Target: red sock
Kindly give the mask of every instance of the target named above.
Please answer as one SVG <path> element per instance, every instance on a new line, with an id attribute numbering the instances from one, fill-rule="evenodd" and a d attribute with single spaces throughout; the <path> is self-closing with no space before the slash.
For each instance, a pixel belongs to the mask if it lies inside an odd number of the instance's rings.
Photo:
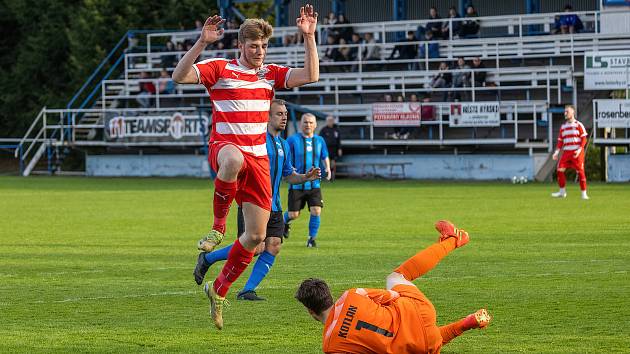
<path id="1" fill-rule="evenodd" d="M 232 284 L 245 270 L 253 258 L 254 253 L 247 250 L 243 247 L 238 239 L 237 239 L 233 245 L 228 255 L 228 258 L 220 274 L 214 282 L 213 286 L 215 291 L 220 296 L 224 298 Z"/>
<path id="2" fill-rule="evenodd" d="M 564 172 L 558 171 L 557 172 L 558 184 L 560 188 L 565 188 L 566 184 L 566 177 Z"/>
<path id="3" fill-rule="evenodd" d="M 582 168 L 581 170 L 578 170 L 579 182 L 580 187 L 581 191 L 586 191 L 587 187 L 586 180 L 585 172 Z"/>
<path id="4" fill-rule="evenodd" d="M 215 182 L 215 190 L 213 200 L 213 205 L 214 221 L 212 229 L 220 232 L 225 233 L 227 215 L 228 215 L 231 204 L 235 197 L 237 189 L 237 182 L 225 182 L 216 177 Z"/>

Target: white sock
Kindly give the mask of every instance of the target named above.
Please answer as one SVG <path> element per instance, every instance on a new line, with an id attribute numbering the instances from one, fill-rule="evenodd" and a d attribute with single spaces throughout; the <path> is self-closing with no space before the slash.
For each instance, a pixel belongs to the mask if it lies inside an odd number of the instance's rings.
<path id="1" fill-rule="evenodd" d="M 588 191 L 584 190 L 582 191 L 581 192 L 583 197 L 586 197 L 587 196 L 587 192 Z"/>
<path id="2" fill-rule="evenodd" d="M 564 188 L 559 188 L 559 193 L 564 194 L 566 194 L 566 189 Z"/>

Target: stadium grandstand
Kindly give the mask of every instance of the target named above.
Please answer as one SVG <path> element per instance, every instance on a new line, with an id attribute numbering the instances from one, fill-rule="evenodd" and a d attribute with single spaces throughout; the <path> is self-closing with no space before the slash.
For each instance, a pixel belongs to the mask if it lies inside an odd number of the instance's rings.
<path id="1" fill-rule="evenodd" d="M 566 103 L 576 106 L 579 119 L 593 132 L 591 142 L 604 147 L 603 159 L 607 162 L 609 180 L 628 180 L 630 165 L 628 155 L 613 155 L 608 147 L 630 145 L 629 125 L 598 124 L 596 110 L 613 110 L 608 100 L 616 92 L 628 93 L 630 13 L 624 1 L 577 0 L 566 6 L 566 0 L 476 1 L 471 11 L 466 0 L 434 1 L 440 19 L 430 18 L 429 1 L 384 0 L 317 0 L 312 3 L 321 15 L 317 33 L 320 62 L 320 81 L 303 87 L 277 92 L 277 97 L 289 102 L 291 122 L 288 134 L 297 130 L 297 121 L 303 112 L 313 113 L 320 119 L 333 115 L 342 131 L 344 155 L 339 172 L 347 175 L 442 179 L 509 179 L 516 175 L 539 180 L 552 179 L 555 163 L 551 158 Z M 213 114 L 203 85 L 174 85 L 170 74 L 199 31 L 155 31 L 130 31 L 124 34 L 64 108 L 42 108 L 23 138 L 14 145 L 22 175 L 76 173 L 97 176 L 209 176 L 206 160 L 208 126 Z M 290 20 L 296 17 L 300 4 L 296 1 L 275 1 L 275 26 L 266 61 L 289 66 L 301 65 L 305 51 Z M 232 6 L 234 1 L 220 1 L 221 15 L 231 20 L 225 30 L 225 40 L 205 51 L 200 60 L 221 56 L 236 58 L 233 42 L 242 15 Z M 609 55 L 624 61 L 617 85 L 597 85 L 589 75 L 612 75 L 604 69 L 594 70 L 591 61 Z M 85 152 L 85 170 L 67 172 L 63 166 L 64 157 L 72 151 Z M 628 101 L 619 100 L 623 106 L 629 116 Z"/>

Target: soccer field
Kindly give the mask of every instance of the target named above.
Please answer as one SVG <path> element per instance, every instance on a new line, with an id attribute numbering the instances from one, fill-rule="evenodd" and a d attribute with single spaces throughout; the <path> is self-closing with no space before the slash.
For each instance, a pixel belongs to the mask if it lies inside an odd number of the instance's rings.
<path id="1" fill-rule="evenodd" d="M 268 301 L 252 303 L 234 300 L 249 274 L 249 269 L 227 294 L 233 305 L 225 312 L 225 330 L 216 331 L 208 315 L 208 301 L 191 276 L 197 254 L 196 241 L 209 230 L 211 211 L 210 180 L 169 179 L 26 178 L 0 177 L 0 352 L 189 352 L 240 353 L 321 353 L 322 324 L 314 321 L 293 297 L 297 285 L 306 277 L 321 277 L 331 284 L 334 297 L 351 287 L 384 287 L 384 278 L 406 258 L 438 239 L 432 223 L 446 217 L 471 233 L 471 243 L 447 256 L 434 270 L 415 282 L 436 306 L 439 324 L 449 323 L 486 306 L 495 318 L 487 330 L 471 330 L 442 349 L 446 353 L 628 353 L 630 342 L 630 184 L 591 184 L 589 201 L 580 200 L 577 185 L 568 186 L 569 198 L 556 200 L 548 196 L 557 186 L 548 184 L 398 182 L 342 180 L 323 186 L 325 204 L 317 249 L 305 248 L 308 218 L 304 215 L 296 221 L 271 272 L 257 290 Z M 232 211 L 225 244 L 234 241 L 236 209 Z M 220 267 L 214 265 L 207 276 L 213 279 Z"/>

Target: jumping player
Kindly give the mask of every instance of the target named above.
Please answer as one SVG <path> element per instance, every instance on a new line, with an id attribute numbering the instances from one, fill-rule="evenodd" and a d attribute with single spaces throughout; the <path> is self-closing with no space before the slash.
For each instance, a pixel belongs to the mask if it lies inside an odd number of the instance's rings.
<path id="1" fill-rule="evenodd" d="M 436 311 L 430 301 L 411 281 L 423 275 L 436 266 L 438 262 L 450 252 L 468 243 L 469 237 L 467 232 L 457 228 L 449 221 L 438 221 L 435 226 L 440 234 L 438 242 L 421 251 L 403 263 L 386 278 L 386 289 L 353 288 L 348 290 L 334 303 L 329 288 L 324 281 L 316 279 L 308 279 L 302 282 L 295 296 L 307 309 L 311 316 L 324 324 L 323 343 L 323 352 L 328 353 L 439 353 L 441 347 L 465 331 L 475 328 L 485 328 L 491 322 L 491 317 L 484 308 L 458 321 L 438 328 L 436 322 Z"/>
<path id="2" fill-rule="evenodd" d="M 571 105 L 567 105 L 564 112 L 565 120 L 560 129 L 557 146 L 552 158 L 557 161 L 561 150 L 562 155 L 558 164 L 557 171 L 559 191 L 551 194 L 554 198 L 565 198 L 567 195 L 565 187 L 566 185 L 566 178 L 565 173 L 566 169 L 575 169 L 578 175 L 581 192 L 581 198 L 585 200 L 589 199 L 587 192 L 586 176 L 584 168 L 585 154 L 585 149 L 587 142 L 587 133 L 582 123 L 578 121 L 575 116 L 575 108 Z"/>
<path id="3" fill-rule="evenodd" d="M 323 164 L 327 180 L 331 180 L 331 173 L 329 156 L 325 141 L 322 137 L 314 134 L 316 126 L 316 118 L 313 114 L 305 113 L 301 118 L 301 132 L 293 135 L 287 140 L 291 149 L 292 162 L 299 173 L 303 173 L 312 167 L 319 167 Z M 320 225 L 320 217 L 323 206 L 323 199 L 320 186 L 320 180 L 297 185 L 291 185 L 289 188 L 288 203 L 288 211 L 284 213 L 285 229 L 284 236 L 288 238 L 290 230 L 290 222 L 299 217 L 301 211 L 307 204 L 310 212 L 309 229 L 309 235 L 306 246 L 309 247 L 316 247 L 315 239 L 317 235 Z"/>
<path id="4" fill-rule="evenodd" d="M 219 26 L 226 21 L 217 15 L 207 18 L 198 40 L 179 62 L 173 73 L 173 81 L 182 84 L 203 84 L 210 95 L 213 108 L 212 132 L 209 143 L 209 162 L 213 170 L 217 172 L 213 202 L 214 221 L 211 232 L 198 243 L 198 249 L 209 253 L 222 241 L 225 230 L 226 218 L 233 199 L 243 208 L 245 223 L 245 233 L 234 244 L 223 269 L 213 284 L 206 284 L 206 292 L 210 300 L 211 316 L 217 329 L 223 327 L 222 310 L 226 295 L 231 285 L 242 273 L 251 261 L 256 248 L 264 239 L 271 208 L 271 189 L 269 165 L 266 149 L 266 133 L 270 102 L 274 95 L 274 89 L 291 88 L 318 81 L 319 75 L 319 63 L 315 40 L 317 15 L 310 4 L 300 9 L 300 15 L 297 19 L 297 28 L 303 36 L 305 49 L 304 68 L 293 69 L 273 64 L 264 65 L 269 39 L 272 34 L 272 26 L 262 19 L 247 19 L 240 27 L 238 35 L 239 58 L 232 60 L 216 58 L 194 63 L 207 45 L 217 41 L 224 32 Z"/>
<path id="5" fill-rule="evenodd" d="M 320 178 L 320 169 L 312 168 L 305 174 L 297 174 L 290 161 L 290 150 L 286 141 L 279 136 L 281 131 L 286 129 L 288 113 L 284 100 L 275 99 L 271 102 L 266 146 L 270 164 L 272 189 L 272 211 L 267 225 L 265 241 L 262 248 L 256 252 L 259 256 L 247 281 L 243 290 L 237 294 L 237 299 L 254 301 L 265 300 L 257 295 L 256 289 L 261 282 L 271 269 L 281 248 L 284 226 L 279 188 L 282 179 L 289 183 L 299 184 Z M 200 252 L 193 275 L 197 284 L 201 284 L 206 273 L 211 265 L 220 260 L 226 260 L 231 249 L 232 245 L 210 252 Z M 241 236 L 244 232 L 244 222 L 242 208 L 238 208 L 238 235 Z"/>

